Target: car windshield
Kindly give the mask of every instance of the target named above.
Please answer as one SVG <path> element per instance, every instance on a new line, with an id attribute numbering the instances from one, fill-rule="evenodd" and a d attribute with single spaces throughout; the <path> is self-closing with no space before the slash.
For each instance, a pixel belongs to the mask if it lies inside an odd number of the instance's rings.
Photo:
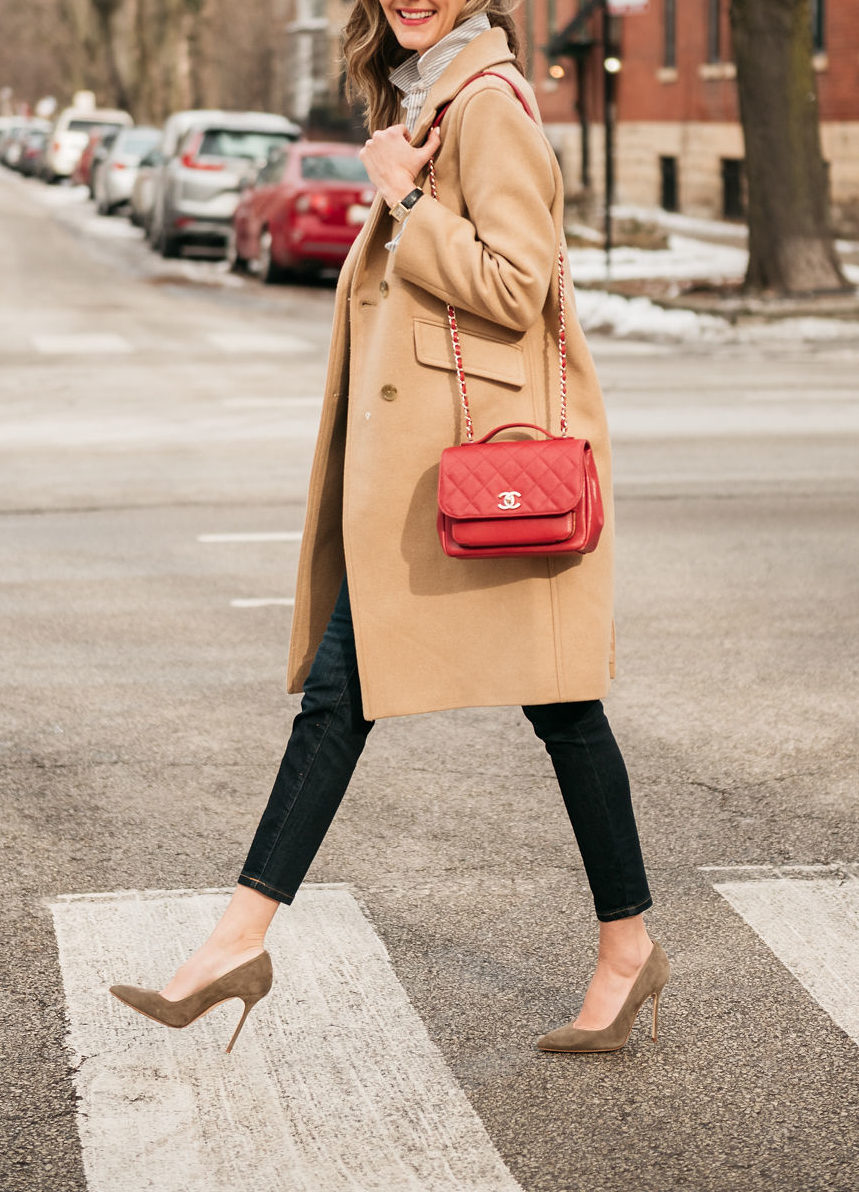
<path id="1" fill-rule="evenodd" d="M 68 131 L 78 131 L 90 133 L 101 131 L 113 131 L 123 127 L 119 124 L 102 122 L 103 121 L 80 119 L 73 119 L 69 122 Z"/>
<path id="2" fill-rule="evenodd" d="M 210 129 L 205 132 L 198 152 L 199 156 L 211 156 L 249 160 L 267 159 L 272 149 L 282 145 L 291 139 L 286 133 L 273 133 L 250 130 L 228 129 Z"/>
<path id="3" fill-rule="evenodd" d="M 315 154 L 301 157 L 301 174 L 303 179 L 357 182 L 368 182 L 369 180 L 365 167 L 357 156 L 342 154 L 323 155 Z"/>

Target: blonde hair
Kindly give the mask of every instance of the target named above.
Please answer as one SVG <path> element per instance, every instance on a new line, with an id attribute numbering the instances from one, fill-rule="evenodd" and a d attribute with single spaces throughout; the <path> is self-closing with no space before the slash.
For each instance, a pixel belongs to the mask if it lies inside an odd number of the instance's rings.
<path id="1" fill-rule="evenodd" d="M 400 46 L 378 0 L 356 0 L 344 30 L 343 50 L 346 69 L 346 96 L 351 101 L 358 101 L 364 106 L 366 122 L 370 132 L 395 124 L 400 114 L 400 94 L 389 78 L 389 73 L 413 52 Z M 518 0 L 466 0 L 458 24 L 476 14 L 485 13 L 493 27 L 505 29 L 509 46 L 518 67 L 520 49 L 518 33 L 511 14 Z"/>

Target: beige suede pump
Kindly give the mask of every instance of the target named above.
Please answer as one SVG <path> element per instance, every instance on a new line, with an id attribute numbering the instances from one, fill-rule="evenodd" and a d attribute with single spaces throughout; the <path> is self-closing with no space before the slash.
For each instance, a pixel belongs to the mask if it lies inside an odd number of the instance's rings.
<path id="1" fill-rule="evenodd" d="M 552 1031 L 538 1039 L 537 1045 L 542 1051 L 580 1053 L 606 1052 L 620 1050 L 628 1040 L 637 1014 L 647 999 L 653 997 L 652 1039 L 656 1041 L 659 997 L 669 977 L 669 964 L 666 954 L 658 942 L 654 941 L 651 952 L 638 975 L 625 1001 L 614 1020 L 605 1028 L 598 1030 L 585 1030 L 569 1024 Z"/>
<path id="2" fill-rule="evenodd" d="M 171 1002 L 156 991 L 129 985 L 113 985 L 109 991 L 125 1004 L 154 1021 L 173 1028 L 186 1027 L 218 1005 L 232 998 L 240 998 L 244 1003 L 244 1011 L 226 1049 L 227 1054 L 231 1051 L 251 1009 L 269 992 L 273 979 L 271 958 L 265 950 L 260 955 L 236 967 L 183 999 Z"/>

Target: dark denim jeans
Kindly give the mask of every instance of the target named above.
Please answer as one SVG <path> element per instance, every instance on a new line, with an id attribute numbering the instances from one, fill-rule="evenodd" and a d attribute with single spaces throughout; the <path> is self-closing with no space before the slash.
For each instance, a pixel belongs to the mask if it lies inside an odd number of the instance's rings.
<path id="1" fill-rule="evenodd" d="M 336 813 L 373 724 L 363 717 L 353 629 L 347 586 L 344 580 L 336 605 L 310 671 L 300 711 L 297 715 L 275 783 L 238 882 L 282 902 L 291 903 Z M 599 700 L 529 706 L 522 708 L 550 755 L 586 870 L 598 919 L 608 921 L 636 915 L 652 905 L 642 859 L 625 765 Z"/>

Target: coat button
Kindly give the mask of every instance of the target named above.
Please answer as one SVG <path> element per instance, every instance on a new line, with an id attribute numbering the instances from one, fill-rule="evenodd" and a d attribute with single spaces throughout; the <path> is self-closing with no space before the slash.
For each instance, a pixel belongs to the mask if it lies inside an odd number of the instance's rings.
<path id="1" fill-rule="evenodd" d="M 389 293 L 389 285 L 385 279 L 380 282 L 379 289 L 380 293 L 383 297 L 387 297 Z"/>
<path id="2" fill-rule="evenodd" d="M 381 390 L 381 395 L 384 400 L 389 401 L 395 400 L 398 392 L 395 386 L 386 383 Z"/>

